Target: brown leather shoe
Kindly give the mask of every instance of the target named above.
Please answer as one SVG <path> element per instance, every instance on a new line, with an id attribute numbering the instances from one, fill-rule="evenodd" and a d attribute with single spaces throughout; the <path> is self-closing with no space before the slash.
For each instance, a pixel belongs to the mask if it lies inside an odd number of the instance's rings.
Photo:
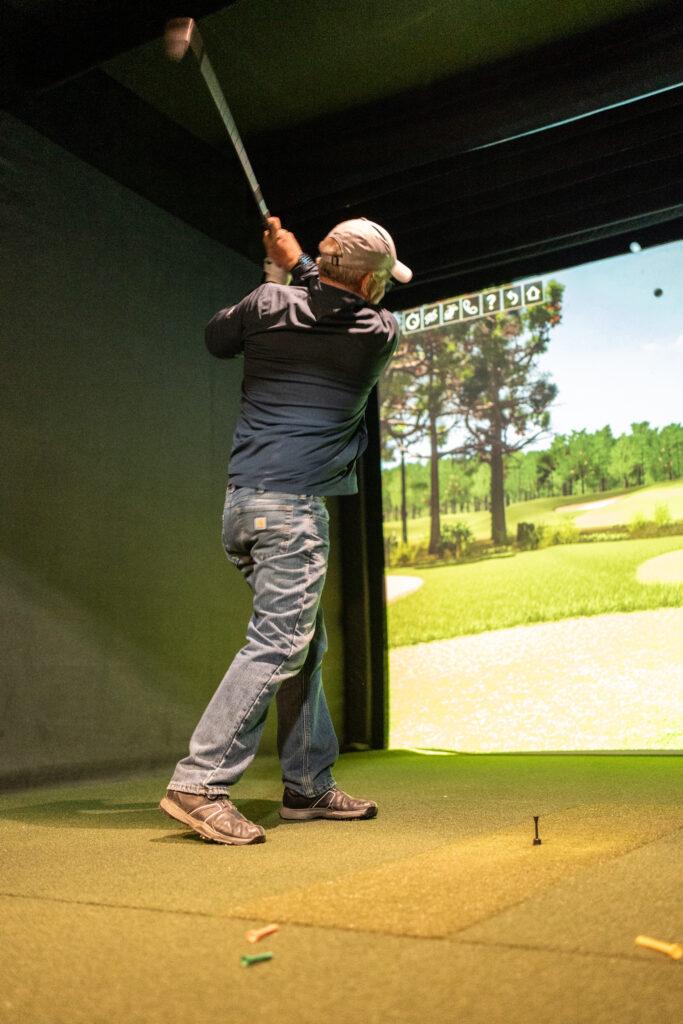
<path id="1" fill-rule="evenodd" d="M 230 845 L 245 845 L 265 842 L 266 838 L 264 829 L 245 818 L 227 797 L 211 798 L 205 795 L 186 793 L 168 789 L 159 806 L 166 814 L 190 827 L 204 839 Z"/>

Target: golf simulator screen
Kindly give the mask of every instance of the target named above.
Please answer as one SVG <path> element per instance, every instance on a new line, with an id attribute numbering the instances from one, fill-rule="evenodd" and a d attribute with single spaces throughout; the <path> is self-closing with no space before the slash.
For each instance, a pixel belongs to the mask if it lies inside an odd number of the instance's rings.
<path id="1" fill-rule="evenodd" d="M 680 394 L 683 372 L 683 241 L 645 248 L 634 238 L 621 255 L 539 277 L 502 283 L 400 312 L 401 343 L 380 384 L 384 533 L 390 652 L 390 744 L 395 747 L 471 752 L 679 750 L 683 749 L 683 426 Z"/>

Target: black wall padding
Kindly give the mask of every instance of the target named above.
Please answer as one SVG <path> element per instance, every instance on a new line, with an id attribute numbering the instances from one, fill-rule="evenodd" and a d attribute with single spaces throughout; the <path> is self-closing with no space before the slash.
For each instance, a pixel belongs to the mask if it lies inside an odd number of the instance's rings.
<path id="1" fill-rule="evenodd" d="M 242 361 L 212 359 L 204 344 L 204 326 L 213 312 L 238 300 L 259 282 L 260 268 L 105 176 L 9 115 L 0 114 L 0 279 L 3 370 L 0 380 L 0 432 L 3 440 L 2 525 L 0 543 L 0 787 L 152 764 L 170 769 L 186 751 L 191 731 L 244 638 L 251 607 L 251 592 L 221 547 L 221 521 L 232 433 L 239 407 Z M 332 501 L 333 550 L 324 599 L 330 645 L 325 678 L 332 715 L 341 731 L 343 666 L 336 502 Z M 273 715 L 261 749 L 276 748 Z"/>
<path id="2" fill-rule="evenodd" d="M 338 193 L 343 203 L 365 202 L 374 190 L 373 182 L 399 182 L 406 173 L 475 148 L 682 82 L 683 60 L 683 6 L 676 0 L 562 41 L 551 43 L 488 67 L 463 73 L 434 85 L 281 132 L 268 133 L 260 147 L 255 139 L 251 150 L 269 158 L 278 153 L 277 180 L 272 183 L 274 199 L 286 201 L 293 212 L 305 197 L 306 203 Z M 303 198 L 297 188 L 303 157 L 312 175 Z"/>
<path id="3" fill-rule="evenodd" d="M 311 249 L 335 221 L 364 214 L 385 224 L 398 240 L 401 258 L 416 270 L 413 284 L 392 294 L 396 306 L 407 306 L 489 283 L 616 251 L 606 240 L 678 219 L 683 215 L 683 6 L 665 4 L 640 15 L 427 89 L 287 132 L 288 145 L 273 134 L 251 149 L 264 168 L 278 151 L 278 180 L 269 186 L 288 222 Z M 553 128 L 547 126 L 572 118 L 580 118 Z M 636 98 L 654 90 L 666 90 L 642 99 Z M 611 104 L 626 104 L 594 113 Z"/>
<path id="4" fill-rule="evenodd" d="M 9 96 L 8 81 L 13 82 L 12 93 L 45 89 L 87 71 L 102 62 L 161 36 L 166 23 L 171 17 L 190 16 L 196 20 L 232 4 L 236 0 L 194 0 L 179 12 L 177 4 L 166 0 L 99 0 L 95 3 L 66 3 L 62 0 L 40 0 L 24 6 L 0 0 L 1 39 L 8 43 L 0 81 L 0 98 Z"/>
<path id="5" fill-rule="evenodd" d="M 674 237 L 681 208 L 683 87 L 683 4 L 663 3 L 593 30 L 419 90 L 245 142 L 270 205 L 311 252 L 335 221 L 362 214 L 384 222 L 398 240 L 401 256 L 416 271 L 412 285 L 391 294 L 397 308 L 622 251 L 626 235 L 637 229 L 647 245 Z M 47 92 L 14 97 L 13 112 L 52 139 L 209 236 L 255 259 L 260 259 L 260 234 L 255 211 L 230 146 L 221 154 L 178 127 L 97 69 Z M 553 123 L 578 116 L 581 120 L 542 130 Z M 636 100 L 586 117 L 602 107 Z M 656 90 L 668 90 L 646 99 L 634 99 Z M 85 68 L 96 50 L 81 56 Z M 31 78 L 17 59 L 14 69 Z M 0 81 L 11 82 L 11 73 L 0 74 Z"/>
<path id="6" fill-rule="evenodd" d="M 675 237 L 683 211 L 683 87 L 509 142 L 461 154 L 412 171 L 400 185 L 393 179 L 384 194 L 378 185 L 369 201 L 326 210 L 321 202 L 314 218 L 309 211 L 297 226 L 300 236 L 322 237 L 332 221 L 364 214 L 388 226 L 399 244 L 400 257 L 416 271 L 414 283 L 391 294 L 398 308 L 487 284 L 499 283 L 528 272 L 543 272 L 573 262 L 609 255 L 623 248 L 623 236 L 635 230 L 656 230 L 644 239 L 651 243 Z M 589 251 L 582 248 L 602 240 L 602 248 Z M 670 228 L 663 232 L 657 228 L 670 222 Z"/>
<path id="7" fill-rule="evenodd" d="M 95 69 L 55 89 L 24 97 L 12 107 L 16 116 L 97 169 L 214 239 L 260 262 L 260 230 L 243 174 L 232 151 L 223 154 L 196 138 L 101 71 Z"/>

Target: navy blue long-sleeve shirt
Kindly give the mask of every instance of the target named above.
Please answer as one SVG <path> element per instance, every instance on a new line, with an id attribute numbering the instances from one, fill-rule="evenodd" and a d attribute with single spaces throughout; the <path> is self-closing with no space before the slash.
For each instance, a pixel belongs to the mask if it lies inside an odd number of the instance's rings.
<path id="1" fill-rule="evenodd" d="M 298 494 L 339 495 L 358 492 L 355 463 L 368 444 L 364 417 L 368 396 L 398 344 L 398 323 L 391 313 L 351 292 L 321 282 L 316 267 L 311 267 L 291 285 L 261 284 L 236 305 L 218 312 L 206 326 L 206 343 L 210 353 L 222 359 L 244 354 L 244 373 L 240 414 L 235 431 L 229 465 L 229 481 L 237 485 Z"/>

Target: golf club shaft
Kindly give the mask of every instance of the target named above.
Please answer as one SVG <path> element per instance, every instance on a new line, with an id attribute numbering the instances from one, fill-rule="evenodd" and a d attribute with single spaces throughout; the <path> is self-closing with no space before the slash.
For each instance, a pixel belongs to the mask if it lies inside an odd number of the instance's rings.
<path id="1" fill-rule="evenodd" d="M 215 105 L 224 124 L 247 179 L 253 196 L 258 208 L 263 224 L 267 227 L 267 219 L 270 214 L 233 117 L 205 49 L 201 36 L 194 20 L 188 18 L 189 44 L 197 60 L 200 72 L 205 81 Z"/>

